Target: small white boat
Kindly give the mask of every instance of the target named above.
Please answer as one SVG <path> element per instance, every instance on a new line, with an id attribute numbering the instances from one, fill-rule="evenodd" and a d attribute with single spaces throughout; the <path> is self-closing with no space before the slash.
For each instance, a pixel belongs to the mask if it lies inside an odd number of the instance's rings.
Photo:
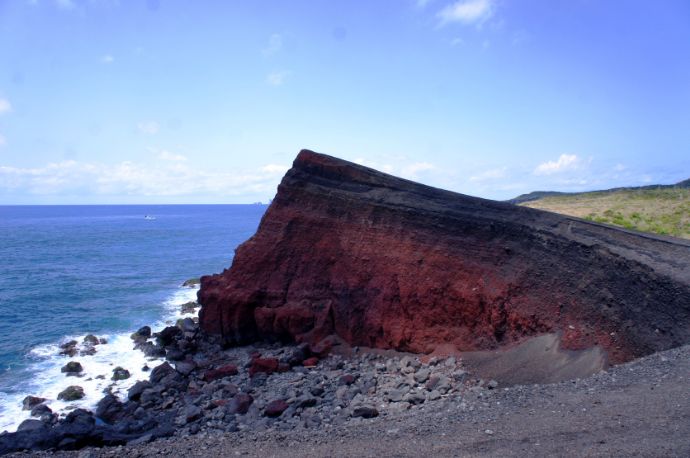
<path id="1" fill-rule="evenodd" d="M 156 220 L 156 217 L 154 216 L 149 215 L 145 215 L 144 219 L 149 220 Z"/>

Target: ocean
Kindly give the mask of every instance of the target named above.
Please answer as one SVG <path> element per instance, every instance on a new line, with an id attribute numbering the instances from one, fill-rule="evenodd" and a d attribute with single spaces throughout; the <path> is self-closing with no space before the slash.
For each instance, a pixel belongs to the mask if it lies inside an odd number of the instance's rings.
<path id="1" fill-rule="evenodd" d="M 74 407 L 93 408 L 109 385 L 121 397 L 137 379 L 148 379 L 143 366 L 155 367 L 160 361 L 148 361 L 140 351 L 135 351 L 129 335 L 143 325 L 151 325 L 154 331 L 174 322 L 181 316 L 180 305 L 196 298 L 197 288 L 181 287 L 185 280 L 207 274 L 219 272 L 230 266 L 235 248 L 254 233 L 267 207 L 263 205 L 167 205 L 163 206 L 0 206 L 0 313 L 3 325 L 0 331 L 0 431 L 13 431 L 30 413 L 22 410 L 22 400 L 27 394 L 49 398 L 48 406 L 56 412 L 63 413 Z M 59 355 L 59 344 L 72 339 L 80 342 L 87 333 L 106 339 L 108 343 L 96 346 L 96 354 L 70 357 Z M 68 403 L 56 400 L 57 394 L 70 384 L 84 387 L 86 396 L 80 401 Z M 59 370 L 69 361 L 79 361 L 84 369 L 82 377 L 67 376 Z M 120 365 L 132 374 L 128 380 L 111 382 L 112 368 Z"/>

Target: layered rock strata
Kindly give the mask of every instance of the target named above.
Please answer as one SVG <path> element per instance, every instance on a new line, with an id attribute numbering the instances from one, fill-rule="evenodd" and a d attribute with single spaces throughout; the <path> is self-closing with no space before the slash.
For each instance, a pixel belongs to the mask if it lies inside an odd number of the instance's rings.
<path id="1" fill-rule="evenodd" d="M 241 344 L 261 340 L 316 343 L 333 334 L 353 345 L 427 353 L 442 345 L 453 345 L 460 350 L 489 350 L 547 333 L 560 332 L 564 349 L 603 348 L 614 364 L 690 341 L 690 242 L 632 232 L 574 218 L 432 188 L 325 155 L 302 150 L 283 180 L 255 235 L 237 249 L 231 268 L 217 275 L 202 277 L 199 295 L 201 327 L 207 332 L 221 335 L 227 344 Z"/>

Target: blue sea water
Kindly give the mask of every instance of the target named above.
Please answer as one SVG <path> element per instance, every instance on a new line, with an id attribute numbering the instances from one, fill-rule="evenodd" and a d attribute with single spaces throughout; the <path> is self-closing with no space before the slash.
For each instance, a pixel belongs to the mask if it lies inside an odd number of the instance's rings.
<path id="1" fill-rule="evenodd" d="M 21 400 L 27 393 L 52 397 L 67 383 L 85 385 L 85 389 L 93 391 L 103 389 L 91 379 L 113 365 L 142 364 L 141 353 L 132 351 L 128 334 L 142 325 L 159 324 L 176 316 L 180 303 L 195 297 L 196 290 L 179 287 L 184 280 L 206 274 L 219 272 L 230 265 L 235 248 L 254 233 L 266 208 L 262 205 L 173 205 L 165 206 L 0 206 L 0 315 L 4 324 L 0 333 L 0 430 L 11 429 L 29 413 L 21 413 Z M 88 333 L 107 338 L 109 343 L 100 347 L 95 357 L 75 357 L 85 366 L 85 375 L 81 380 L 65 381 L 58 368 L 70 359 L 57 355 L 57 344 L 68 338 L 79 338 Z M 102 393 L 88 393 L 82 404 L 89 407 Z M 50 406 L 59 409 L 66 406 L 54 401 Z M 130 367 L 135 376 L 139 367 Z M 128 386 L 124 381 L 121 390 Z"/>

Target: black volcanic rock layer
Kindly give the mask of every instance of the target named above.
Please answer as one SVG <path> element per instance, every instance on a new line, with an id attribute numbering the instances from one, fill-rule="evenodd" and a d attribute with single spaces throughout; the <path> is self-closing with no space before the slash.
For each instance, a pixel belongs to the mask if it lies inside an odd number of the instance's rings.
<path id="1" fill-rule="evenodd" d="M 461 351 L 491 349 L 550 332 L 561 332 L 563 347 L 575 350 L 600 345 L 616 363 L 690 342 L 690 242 L 624 230 L 574 218 L 432 188 L 325 155 L 302 150 L 283 180 L 255 235 L 238 248 L 231 268 L 220 274 L 203 277 L 199 294 L 201 327 L 207 332 L 221 335 L 229 345 L 265 339 L 316 343 L 333 333 L 351 344 L 428 353 L 441 344 L 451 344 Z"/>

